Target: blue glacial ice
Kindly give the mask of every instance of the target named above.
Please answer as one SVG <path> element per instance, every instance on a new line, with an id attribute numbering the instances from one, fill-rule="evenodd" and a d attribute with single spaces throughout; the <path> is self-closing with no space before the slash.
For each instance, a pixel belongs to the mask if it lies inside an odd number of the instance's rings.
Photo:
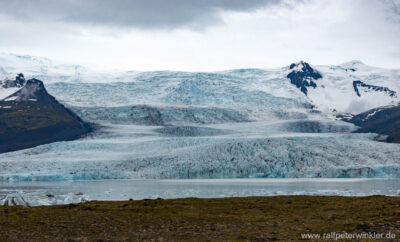
<path id="1" fill-rule="evenodd" d="M 191 135 L 180 135 L 181 129 L 172 128 L 167 135 L 159 132 L 166 127 L 161 126 L 121 125 L 104 125 L 102 131 L 82 139 L 68 142 L 58 142 L 20 151 L 0 154 L 0 181 L 27 181 L 105 179 L 140 178 L 229 178 L 264 177 L 276 178 L 319 177 L 400 177 L 400 167 L 399 163 L 400 145 L 375 142 L 375 134 L 357 134 L 348 132 L 355 128 L 352 125 L 336 121 L 320 121 L 318 126 L 307 124 L 305 127 L 311 127 L 310 132 L 304 130 L 304 121 L 295 120 L 291 121 L 272 121 L 220 124 L 197 126 L 201 132 L 212 130 L 213 134 L 199 135 L 194 126 L 190 129 Z M 297 122 L 302 127 L 297 130 L 293 128 Z"/>

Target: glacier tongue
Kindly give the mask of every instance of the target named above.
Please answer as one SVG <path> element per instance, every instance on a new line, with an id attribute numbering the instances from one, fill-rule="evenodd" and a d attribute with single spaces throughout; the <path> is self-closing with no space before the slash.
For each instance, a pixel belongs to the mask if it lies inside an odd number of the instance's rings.
<path id="1" fill-rule="evenodd" d="M 341 122 L 322 121 L 318 124 L 295 120 L 293 121 L 280 121 L 232 123 L 198 126 L 200 134 L 190 130 L 190 136 L 175 135 L 173 131 L 166 135 L 158 133 L 159 126 L 119 125 L 105 125 L 103 131 L 84 139 L 68 142 L 58 142 L 29 149 L 0 155 L 0 181 L 50 181 L 67 179 L 76 180 L 136 178 L 227 178 L 250 177 L 400 177 L 400 167 L 397 160 L 400 155 L 400 145 L 380 143 L 373 140 L 374 134 L 357 134 L 347 133 L 355 127 Z M 222 129 L 227 132 L 214 132 Z M 300 128 L 287 128 L 296 126 Z M 210 129 L 214 131 L 211 136 Z"/>

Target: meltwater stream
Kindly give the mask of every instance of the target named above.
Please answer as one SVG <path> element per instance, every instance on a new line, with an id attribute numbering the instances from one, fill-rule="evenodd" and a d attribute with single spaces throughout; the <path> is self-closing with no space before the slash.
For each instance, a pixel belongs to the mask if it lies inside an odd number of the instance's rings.
<path id="1" fill-rule="evenodd" d="M 165 199 L 190 197 L 207 198 L 258 196 L 297 195 L 315 195 L 362 196 L 379 195 L 396 196 L 400 196 L 400 179 L 396 178 L 391 179 L 343 178 L 308 178 L 291 179 L 287 178 L 285 179 L 192 179 L 170 180 L 144 180 L 128 179 L 106 180 L 69 181 L 51 182 L 30 182 L 0 183 L 0 200 L 5 198 L 7 194 L 14 193 L 18 193 L 22 195 L 29 204 L 34 206 L 41 205 L 50 205 L 74 203 L 93 200 L 107 200 L 150 199 L 161 198 Z"/>

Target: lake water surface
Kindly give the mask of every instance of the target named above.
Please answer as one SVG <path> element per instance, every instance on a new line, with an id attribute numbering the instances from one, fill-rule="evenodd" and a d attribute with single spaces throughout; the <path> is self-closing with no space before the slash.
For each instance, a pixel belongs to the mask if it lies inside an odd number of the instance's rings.
<path id="1" fill-rule="evenodd" d="M 344 179 L 336 178 L 329 179 L 323 178 L 313 178 L 311 179 L 301 178 L 299 179 L 191 179 L 169 180 L 138 180 L 130 179 L 108 180 L 67 181 L 51 182 L 28 182 L 0 183 L 0 200 L 5 198 L 7 194 L 18 192 L 32 205 L 45 205 L 64 204 L 92 200 L 108 200 L 149 199 L 162 198 L 166 199 L 190 197 L 207 198 L 256 196 L 297 195 L 324 195 L 357 196 L 382 195 L 393 196 L 400 196 L 400 179 L 395 178 L 393 179 L 342 178 Z"/>

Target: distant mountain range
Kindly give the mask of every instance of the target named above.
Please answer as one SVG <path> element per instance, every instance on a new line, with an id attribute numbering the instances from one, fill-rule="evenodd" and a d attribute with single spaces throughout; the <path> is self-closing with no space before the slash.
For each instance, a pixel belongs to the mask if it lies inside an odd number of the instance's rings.
<path id="1" fill-rule="evenodd" d="M 311 104 L 324 113 L 346 113 L 357 114 L 380 106 L 395 105 L 400 102 L 400 70 L 379 68 L 366 65 L 360 61 L 353 61 L 338 65 L 326 66 L 314 65 L 301 61 L 281 68 L 267 69 L 243 69 L 215 72 L 202 72 L 196 73 L 169 71 L 144 72 L 130 71 L 96 72 L 79 65 L 56 63 L 49 59 L 30 56 L 0 53 L 0 80 L 13 79 L 16 74 L 23 73 L 28 79 L 35 78 L 43 81 L 46 85 L 58 83 L 72 84 L 77 83 L 99 83 L 112 85 L 116 83 L 133 83 L 140 89 L 153 89 L 151 95 L 144 96 L 140 101 L 136 98 L 128 103 L 110 101 L 100 106 L 113 106 L 145 104 L 169 104 L 163 97 L 176 91 L 178 95 L 190 95 L 186 101 L 182 100 L 182 104 L 204 105 L 199 98 L 209 95 L 215 97 L 222 96 L 218 102 L 205 104 L 216 106 L 226 105 L 231 93 L 235 94 L 235 88 L 249 92 L 258 92 L 257 95 L 269 95 L 279 98 L 290 98 L 299 102 Z M 83 106 L 82 102 L 76 102 L 73 97 L 56 97 L 73 106 Z M 82 100 L 93 98 L 89 92 L 87 97 L 75 97 Z M 54 94 L 59 94 L 65 90 L 54 90 Z M 124 93 L 112 93 L 116 96 L 122 95 Z M 51 94 L 53 92 L 52 87 L 48 86 Z M 204 92 L 196 94 L 195 90 Z M 226 98 L 221 95 L 226 93 Z"/>

